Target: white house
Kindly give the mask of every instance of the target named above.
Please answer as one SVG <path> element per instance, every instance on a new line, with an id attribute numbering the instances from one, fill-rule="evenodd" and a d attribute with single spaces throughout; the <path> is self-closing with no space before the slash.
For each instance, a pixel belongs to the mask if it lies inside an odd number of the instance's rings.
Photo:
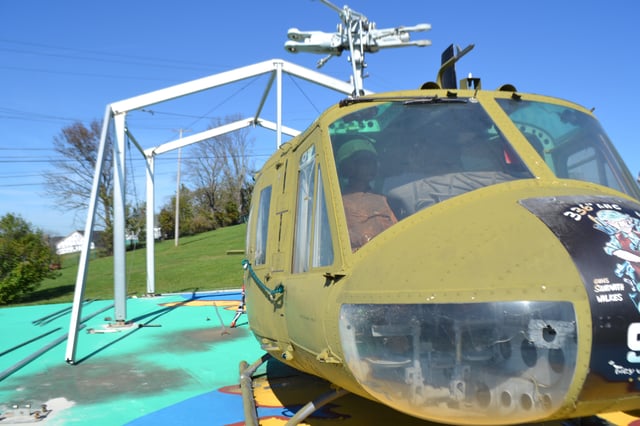
<path id="1" fill-rule="evenodd" d="M 69 235 L 56 244 L 56 253 L 59 255 L 77 252 L 81 252 L 84 241 L 84 233 L 81 231 L 74 231 Z M 93 240 L 90 247 L 92 250 L 96 248 L 95 247 Z"/>

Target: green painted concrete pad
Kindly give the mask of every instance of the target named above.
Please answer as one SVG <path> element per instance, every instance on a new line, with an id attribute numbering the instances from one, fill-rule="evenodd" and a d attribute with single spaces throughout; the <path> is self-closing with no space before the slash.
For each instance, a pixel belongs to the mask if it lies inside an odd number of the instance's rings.
<path id="1" fill-rule="evenodd" d="M 0 309 L 0 393 L 0 425 L 23 422 L 35 411 L 40 411 L 46 424 L 65 424 L 119 425 L 142 419 L 146 416 L 238 382 L 238 365 L 243 358 L 252 362 L 262 354 L 257 343 L 248 329 L 245 316 L 240 317 L 236 329 L 229 326 L 239 305 L 241 293 L 237 291 L 211 294 L 190 294 L 131 299 L 127 300 L 127 318 L 134 326 L 114 328 L 112 301 L 94 301 L 83 305 L 81 318 L 108 308 L 83 324 L 84 328 L 79 331 L 75 366 L 64 362 L 71 311 L 71 304 L 63 304 L 8 308 Z M 241 399 L 234 396 L 239 410 L 227 419 L 205 407 L 197 408 L 203 424 L 224 424 L 242 420 Z M 57 341 L 57 345 L 38 356 L 33 355 Z M 47 404 L 47 411 L 42 412 L 41 404 Z"/>

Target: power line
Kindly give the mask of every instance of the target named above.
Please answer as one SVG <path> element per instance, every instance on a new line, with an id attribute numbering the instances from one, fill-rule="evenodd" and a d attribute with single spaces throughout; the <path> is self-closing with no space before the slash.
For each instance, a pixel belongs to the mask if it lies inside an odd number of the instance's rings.
<path id="1" fill-rule="evenodd" d="M 41 56 L 56 57 L 78 60 L 80 60 L 115 63 L 133 65 L 152 66 L 166 68 L 193 70 L 200 70 L 204 69 L 209 70 L 213 67 L 225 68 L 227 66 L 221 65 L 214 65 L 197 62 L 153 57 L 138 56 L 96 51 L 95 50 L 81 49 L 35 43 L 23 42 L 12 40 L 0 39 L 2 43 L 46 49 L 47 51 L 22 50 L 14 48 L 0 47 L 0 51 Z M 77 53 L 84 56 L 67 53 L 52 53 L 51 49 L 67 52 Z M 189 63 L 189 67 L 184 65 Z"/>
<path id="2" fill-rule="evenodd" d="M 40 164 L 41 163 L 74 163 L 78 161 L 72 159 L 67 159 L 64 157 L 43 157 L 21 156 L 4 156 L 0 159 L 0 163 Z M 182 155 L 182 160 L 212 159 L 241 157 L 252 158 L 262 158 L 271 156 L 273 153 L 264 153 L 260 154 L 254 154 L 215 156 L 202 156 L 204 155 L 186 156 Z M 178 156 L 172 155 L 165 155 L 156 157 L 156 161 L 170 161 L 175 162 Z M 135 156 L 131 156 L 131 161 L 139 163 L 144 163 L 146 159 Z"/>
<path id="3" fill-rule="evenodd" d="M 17 119 L 21 119 L 33 121 L 62 121 L 66 122 L 71 121 L 79 121 L 83 122 L 88 120 L 80 120 L 76 118 L 52 115 L 36 112 L 26 111 L 12 108 L 4 107 L 0 107 L 0 118 Z"/>
<path id="4" fill-rule="evenodd" d="M 25 67 L 5 66 L 0 66 L 0 69 L 12 70 L 24 72 L 33 72 L 51 74 L 68 75 L 75 76 L 92 77 L 107 78 L 127 80 L 158 81 L 166 82 L 170 80 L 164 78 L 155 78 L 147 76 L 116 75 L 89 73 L 85 73 L 69 71 L 60 71 L 49 69 L 42 69 Z"/>
<path id="5" fill-rule="evenodd" d="M 7 188 L 16 187 L 35 186 L 41 186 L 45 183 L 42 182 L 40 183 L 24 183 L 4 184 L 0 184 L 0 187 Z"/>
<path id="6" fill-rule="evenodd" d="M 53 151 L 53 148 L 36 148 L 34 147 L 30 148 L 26 147 L 28 148 L 20 147 L 22 148 L 8 147 L 0 147 L 0 151 Z"/>
<path id="7" fill-rule="evenodd" d="M 20 174 L 4 175 L 0 175 L 0 180 L 6 179 L 21 178 L 37 177 L 41 177 L 43 175 L 38 173 L 39 174 Z M 55 173 L 56 176 L 60 176 L 65 175 L 65 173 Z"/>

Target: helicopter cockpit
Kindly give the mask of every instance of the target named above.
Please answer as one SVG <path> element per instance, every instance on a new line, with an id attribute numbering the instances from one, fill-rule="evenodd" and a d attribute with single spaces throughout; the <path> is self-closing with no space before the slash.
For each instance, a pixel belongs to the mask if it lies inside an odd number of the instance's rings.
<path id="1" fill-rule="evenodd" d="M 355 140 L 366 141 L 360 149 L 370 153 L 377 166 L 367 188 L 361 190 L 384 196 L 395 217 L 385 222 L 389 226 L 422 210 L 454 197 L 485 187 L 519 179 L 534 179 L 535 175 L 522 159 L 503 131 L 475 98 L 433 98 L 400 98 L 367 106 L 345 115 L 332 123 L 329 128 L 342 194 L 352 192 L 350 171 L 356 166 L 343 167 L 345 147 Z M 588 181 L 613 188 L 631 195 L 633 191 L 623 177 L 619 161 L 610 149 L 608 139 L 595 119 L 574 109 L 555 104 L 506 98 L 495 100 L 508 117 L 557 177 Z M 364 206 L 373 215 L 364 217 L 361 213 L 356 221 L 349 220 L 350 210 L 345 204 L 348 228 L 362 227 L 362 221 L 377 220 L 371 217 L 390 214 Z M 385 228 L 379 226 L 363 240 L 368 241 Z M 363 244 L 354 242 L 354 232 L 350 232 L 354 251 Z"/>

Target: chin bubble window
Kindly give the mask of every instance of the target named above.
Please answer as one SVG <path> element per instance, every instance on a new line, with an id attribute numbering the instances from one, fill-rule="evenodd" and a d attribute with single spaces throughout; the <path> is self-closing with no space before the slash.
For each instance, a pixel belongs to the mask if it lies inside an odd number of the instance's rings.
<path id="1" fill-rule="evenodd" d="M 361 385 L 373 396 L 385 404 L 414 416 L 432 420 L 465 424 L 500 424 L 500 418 L 506 419 L 503 423 L 528 422 L 547 417 L 560 407 L 574 375 L 577 349 L 575 314 L 571 302 L 509 302 L 446 304 L 346 304 L 341 307 L 340 334 L 347 365 Z"/>

